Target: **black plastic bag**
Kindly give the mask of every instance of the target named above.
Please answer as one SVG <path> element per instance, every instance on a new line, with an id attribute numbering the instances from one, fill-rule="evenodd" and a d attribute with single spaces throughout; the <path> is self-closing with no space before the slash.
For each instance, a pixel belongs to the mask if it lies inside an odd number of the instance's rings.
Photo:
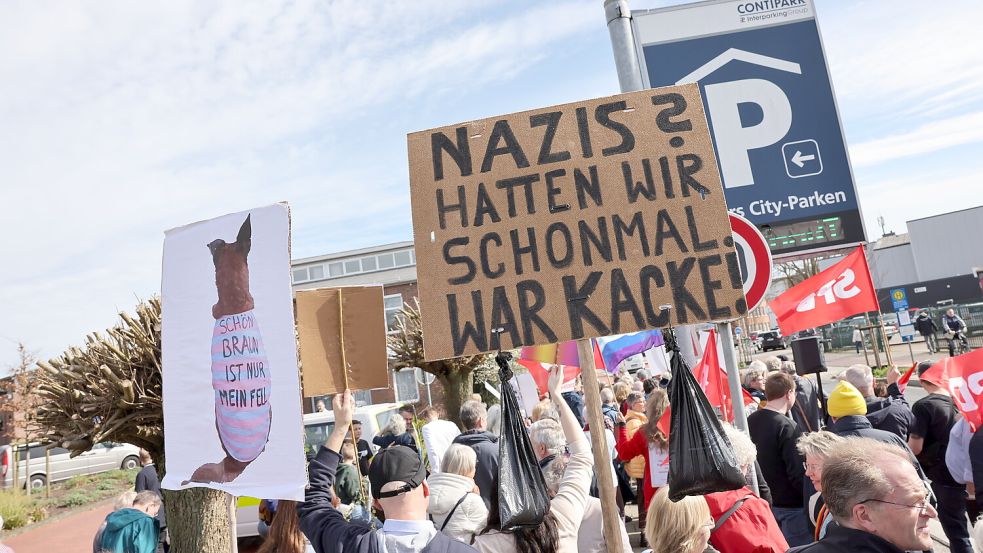
<path id="1" fill-rule="evenodd" d="M 667 347 L 673 351 L 670 365 L 672 377 L 668 389 L 671 414 L 669 441 L 669 469 L 668 482 L 671 501 L 678 501 L 684 497 L 738 489 L 746 485 L 745 479 L 739 468 L 733 449 L 726 437 L 720 422 L 701 388 L 680 355 L 671 331 L 665 331 Z"/>
<path id="2" fill-rule="evenodd" d="M 509 383 L 513 375 L 509 365 L 510 354 L 500 352 L 496 358 L 501 386 L 501 428 L 499 440 L 499 514 L 502 531 L 509 531 L 514 529 L 535 527 L 541 524 L 548 510 L 549 500 L 546 483 L 528 436 L 514 391 Z"/>

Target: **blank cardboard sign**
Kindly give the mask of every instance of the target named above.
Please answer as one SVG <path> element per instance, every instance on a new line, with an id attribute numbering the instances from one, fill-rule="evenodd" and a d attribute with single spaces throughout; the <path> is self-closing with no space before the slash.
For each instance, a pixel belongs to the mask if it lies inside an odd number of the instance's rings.
<path id="1" fill-rule="evenodd" d="M 561 105 L 408 134 L 411 198 L 426 360 L 430 360 L 682 324 L 733 319 L 747 312 L 728 214 L 698 85 L 683 85 Z"/>
<path id="2" fill-rule="evenodd" d="M 385 388 L 389 386 L 386 341 L 386 328 L 382 286 L 349 286 L 297 291 L 296 296 L 297 321 L 305 396 L 315 396 L 338 393 L 347 387 L 351 391 Z M 343 362 L 342 346 L 347 369 Z"/>

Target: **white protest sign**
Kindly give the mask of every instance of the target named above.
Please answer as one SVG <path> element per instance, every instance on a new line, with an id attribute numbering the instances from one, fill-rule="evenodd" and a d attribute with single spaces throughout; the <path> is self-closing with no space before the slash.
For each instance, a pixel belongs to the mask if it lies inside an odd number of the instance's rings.
<path id="1" fill-rule="evenodd" d="M 522 373 L 520 374 L 515 374 L 509 382 L 520 401 L 521 405 L 525 412 L 526 416 L 531 416 L 534 407 L 539 401 L 539 393 L 535 381 L 529 373 Z"/>
<path id="2" fill-rule="evenodd" d="M 205 486 L 238 496 L 303 500 L 306 478 L 300 397 L 290 279 L 290 222 L 288 205 L 277 204 L 172 229 L 165 233 L 162 279 L 162 344 L 166 470 L 162 487 L 170 490 Z"/>

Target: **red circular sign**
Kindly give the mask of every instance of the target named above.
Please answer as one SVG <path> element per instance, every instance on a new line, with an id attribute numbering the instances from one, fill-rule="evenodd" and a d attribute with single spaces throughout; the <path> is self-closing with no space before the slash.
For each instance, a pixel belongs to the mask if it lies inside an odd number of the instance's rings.
<path id="1" fill-rule="evenodd" d="M 741 270 L 744 281 L 744 291 L 749 312 L 757 307 L 764 298 L 770 285 L 773 264 L 771 253 L 765 238 L 757 228 L 746 219 L 733 213 L 729 214 L 735 246 L 739 246 L 743 251 L 746 270 Z"/>

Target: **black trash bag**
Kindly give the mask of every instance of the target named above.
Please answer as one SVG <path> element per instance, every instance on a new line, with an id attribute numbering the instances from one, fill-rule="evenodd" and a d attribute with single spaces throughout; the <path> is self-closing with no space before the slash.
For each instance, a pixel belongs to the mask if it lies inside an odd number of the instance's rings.
<path id="1" fill-rule="evenodd" d="M 672 377 L 668 389 L 671 414 L 669 441 L 669 468 L 668 483 L 671 501 L 678 501 L 684 497 L 738 489 L 746 485 L 731 444 L 724 433 L 722 426 L 700 386 L 680 355 L 672 331 L 664 331 L 667 348 L 673 352 L 670 363 Z"/>
<path id="2" fill-rule="evenodd" d="M 545 480 L 529 439 L 515 393 L 509 383 L 513 375 L 509 365 L 510 355 L 506 353 L 499 353 L 496 358 L 501 386 L 501 428 L 499 440 L 499 514 L 502 531 L 509 531 L 519 528 L 530 528 L 539 526 L 546 515 L 550 503 Z"/>

